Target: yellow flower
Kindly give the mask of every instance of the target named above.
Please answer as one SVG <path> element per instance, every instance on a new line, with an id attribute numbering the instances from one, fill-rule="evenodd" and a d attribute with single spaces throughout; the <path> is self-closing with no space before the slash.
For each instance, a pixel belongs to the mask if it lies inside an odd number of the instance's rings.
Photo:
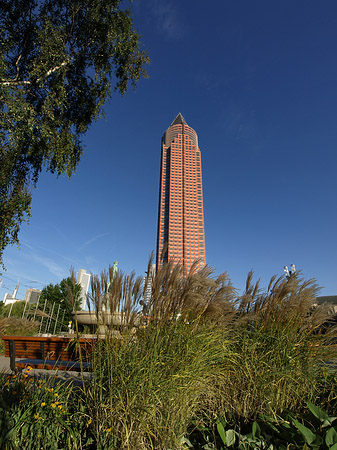
<path id="1" fill-rule="evenodd" d="M 52 408 L 55 408 L 56 406 L 55 402 L 54 404 L 53 402 L 51 405 Z"/>
<path id="2" fill-rule="evenodd" d="M 86 426 L 87 428 L 92 422 L 92 418 L 91 418 L 87 421 Z"/>
<path id="3" fill-rule="evenodd" d="M 59 405 L 59 402 L 57 401 L 56 400 L 55 405 Z"/>
<path id="4" fill-rule="evenodd" d="M 49 392 L 53 392 L 54 389 L 52 388 L 48 388 L 47 391 Z"/>
<path id="5" fill-rule="evenodd" d="M 43 407 L 47 404 L 44 402 L 43 402 L 41 403 L 41 407 Z"/>
<path id="6" fill-rule="evenodd" d="M 57 397 L 58 397 L 58 393 L 54 393 L 54 396 Z"/>
<path id="7" fill-rule="evenodd" d="M 58 405 L 58 407 L 61 411 L 62 409 L 62 405 Z"/>
<path id="8" fill-rule="evenodd" d="M 41 419 L 41 416 L 40 418 L 39 413 L 36 413 L 34 416 L 35 419 L 37 420 Z"/>

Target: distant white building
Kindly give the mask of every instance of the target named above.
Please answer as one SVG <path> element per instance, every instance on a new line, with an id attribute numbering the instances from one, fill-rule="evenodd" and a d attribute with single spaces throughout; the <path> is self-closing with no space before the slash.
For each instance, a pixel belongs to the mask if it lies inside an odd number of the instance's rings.
<path id="1" fill-rule="evenodd" d="M 41 294 L 41 291 L 37 289 L 31 288 L 29 289 L 27 289 L 24 300 L 27 303 L 34 304 L 32 303 L 37 303 L 39 298 Z"/>
<path id="2" fill-rule="evenodd" d="M 6 293 L 4 295 L 3 302 L 5 306 L 9 304 L 12 304 L 18 301 L 22 301 L 21 299 L 17 298 L 16 297 L 18 291 L 19 285 L 19 281 L 18 279 L 17 284 L 12 294 Z"/>
<path id="3" fill-rule="evenodd" d="M 78 273 L 78 278 L 77 283 L 81 285 L 81 294 L 80 298 L 81 298 L 80 306 L 82 310 L 86 309 L 87 305 L 87 300 L 88 292 L 90 284 L 91 274 L 87 273 L 85 269 L 80 269 Z"/>
<path id="4" fill-rule="evenodd" d="M 26 292 L 24 300 L 25 302 L 30 304 L 37 303 L 38 300 L 41 294 L 41 291 L 33 288 L 31 288 L 26 290 Z M 22 301 L 22 299 L 18 298 L 17 297 L 17 293 L 19 286 L 19 282 L 18 280 L 16 287 L 13 292 L 12 294 L 6 293 L 4 295 L 3 301 L 5 306 L 9 304 L 12 304 L 18 301 Z"/>

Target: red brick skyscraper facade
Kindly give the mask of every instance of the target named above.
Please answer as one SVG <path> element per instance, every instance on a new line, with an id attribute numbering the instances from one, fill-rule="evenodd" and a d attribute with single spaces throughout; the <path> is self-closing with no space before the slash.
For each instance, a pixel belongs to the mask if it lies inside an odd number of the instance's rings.
<path id="1" fill-rule="evenodd" d="M 201 156 L 196 132 L 188 126 L 180 112 L 162 137 L 162 144 L 159 202 L 157 248 L 157 254 L 156 263 L 158 268 L 164 262 L 171 261 L 182 264 L 187 274 L 195 260 L 199 260 L 198 270 L 206 264 L 205 253 L 204 221 L 203 204 L 201 162 Z"/>

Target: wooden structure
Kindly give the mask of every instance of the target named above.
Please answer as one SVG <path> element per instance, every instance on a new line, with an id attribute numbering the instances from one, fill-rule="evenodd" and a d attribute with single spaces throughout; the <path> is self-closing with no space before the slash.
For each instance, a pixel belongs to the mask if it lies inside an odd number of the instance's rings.
<path id="1" fill-rule="evenodd" d="M 1 336 L 5 343 L 5 356 L 10 358 L 10 367 L 14 372 L 16 368 L 21 370 L 30 366 L 34 368 L 51 370 L 52 369 L 81 371 L 81 365 L 84 370 L 90 370 L 90 364 L 88 361 L 88 357 L 92 350 L 93 346 L 98 338 L 82 338 L 76 339 L 73 337 L 51 337 L 29 336 Z"/>

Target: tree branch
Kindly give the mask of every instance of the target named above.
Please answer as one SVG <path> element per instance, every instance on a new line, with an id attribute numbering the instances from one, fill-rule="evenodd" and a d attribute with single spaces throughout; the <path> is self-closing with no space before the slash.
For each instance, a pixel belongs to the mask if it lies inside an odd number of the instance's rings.
<path id="1" fill-rule="evenodd" d="M 16 73 L 17 71 L 16 75 L 15 80 L 17 80 L 19 76 L 19 62 L 22 56 L 22 52 L 17 59 L 16 64 L 15 62 L 16 68 Z"/>
<path id="2" fill-rule="evenodd" d="M 70 58 L 61 63 L 60 65 L 56 66 L 53 68 L 47 71 L 43 76 L 39 77 L 36 81 L 37 85 L 41 81 L 47 78 L 53 73 L 57 71 L 61 68 L 65 66 L 70 62 Z"/>
<path id="3" fill-rule="evenodd" d="M 52 74 L 68 64 L 69 63 L 71 59 L 69 58 L 61 63 L 60 65 L 54 67 L 49 70 L 42 76 L 37 79 L 34 83 L 34 84 L 38 84 L 42 81 L 49 77 Z M 10 80 L 2 79 L 1 80 L 0 84 L 3 86 L 22 86 L 29 85 L 33 84 L 32 81 L 26 80 L 19 81 L 15 79 Z"/>
<path id="4" fill-rule="evenodd" d="M 1 79 L 1 83 L 0 84 L 3 86 L 19 86 L 30 85 L 32 84 L 31 81 L 25 80 L 21 81 L 11 80 Z"/>

